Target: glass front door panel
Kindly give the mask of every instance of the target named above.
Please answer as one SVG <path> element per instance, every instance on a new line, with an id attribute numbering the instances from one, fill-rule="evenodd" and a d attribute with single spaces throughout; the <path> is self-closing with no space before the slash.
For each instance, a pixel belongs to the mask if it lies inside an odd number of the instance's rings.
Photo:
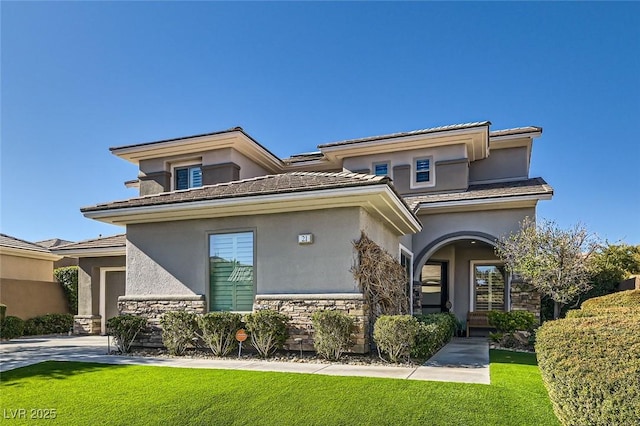
<path id="1" fill-rule="evenodd" d="M 422 313 L 428 313 L 441 312 L 442 296 L 442 264 L 426 264 L 422 267 L 421 274 Z"/>

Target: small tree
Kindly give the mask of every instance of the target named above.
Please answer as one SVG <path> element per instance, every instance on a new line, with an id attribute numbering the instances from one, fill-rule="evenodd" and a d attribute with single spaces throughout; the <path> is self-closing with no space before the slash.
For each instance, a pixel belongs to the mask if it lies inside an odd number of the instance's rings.
<path id="1" fill-rule="evenodd" d="M 588 232 L 584 226 L 579 224 L 568 230 L 561 229 L 552 221 L 543 221 L 537 225 L 533 219 L 527 217 L 522 223 L 519 231 L 498 239 L 495 250 L 497 255 L 504 261 L 506 267 L 510 272 L 518 274 L 541 293 L 550 297 L 554 302 L 554 319 L 558 318 L 562 306 L 570 302 L 578 296 L 591 288 L 589 263 L 592 253 L 597 249 L 598 244 L 594 236 Z"/>

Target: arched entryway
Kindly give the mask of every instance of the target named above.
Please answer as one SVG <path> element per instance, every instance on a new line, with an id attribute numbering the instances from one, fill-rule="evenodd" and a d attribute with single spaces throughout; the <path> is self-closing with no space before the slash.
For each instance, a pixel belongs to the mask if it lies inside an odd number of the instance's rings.
<path id="1" fill-rule="evenodd" d="M 461 321 L 465 319 L 469 311 L 490 310 L 508 310 L 509 278 L 501 262 L 494 252 L 496 238 L 492 235 L 475 232 L 459 232 L 443 236 L 435 240 L 419 252 L 414 261 L 414 313 L 454 312 Z"/>

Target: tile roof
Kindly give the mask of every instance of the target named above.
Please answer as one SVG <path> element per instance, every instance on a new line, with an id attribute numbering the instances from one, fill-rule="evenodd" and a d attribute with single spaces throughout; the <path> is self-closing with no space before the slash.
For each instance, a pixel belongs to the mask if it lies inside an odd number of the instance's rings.
<path id="1" fill-rule="evenodd" d="M 494 198 L 504 198 L 516 196 L 553 194 L 553 188 L 545 182 L 541 177 L 524 180 L 512 181 L 496 183 L 470 185 L 467 191 L 462 192 L 426 194 L 413 196 L 405 196 L 404 198 L 410 208 L 414 211 L 420 205 L 427 205 L 432 203 L 487 199 Z"/>
<path id="2" fill-rule="evenodd" d="M 64 240 L 56 238 L 52 238 L 54 239 L 50 239 L 36 242 L 36 244 L 46 248 L 53 248 L 62 245 L 73 243 L 72 241 Z"/>
<path id="3" fill-rule="evenodd" d="M 0 246 L 5 247 L 32 251 L 44 253 L 50 253 L 50 251 L 46 248 L 37 244 L 24 240 L 4 234 L 0 234 Z"/>
<path id="4" fill-rule="evenodd" d="M 441 132 L 445 131 L 460 130 L 478 127 L 488 126 L 492 123 L 488 121 L 484 121 L 480 122 L 475 122 L 458 124 L 443 126 L 429 128 L 411 131 L 388 134 L 355 139 L 346 140 L 318 145 L 318 148 L 322 148 L 347 145 L 378 140 L 396 138 Z"/>
<path id="5" fill-rule="evenodd" d="M 62 254 L 64 250 L 96 249 L 105 248 L 118 248 L 125 247 L 126 243 L 126 234 L 119 234 L 112 236 L 95 238 L 59 246 L 54 248 L 54 251 Z"/>
<path id="6" fill-rule="evenodd" d="M 542 132 L 543 129 L 541 127 L 533 126 L 525 126 L 527 127 L 522 127 L 506 129 L 498 130 L 490 132 L 490 137 L 497 137 L 502 136 L 522 134 L 536 132 Z"/>
<path id="7" fill-rule="evenodd" d="M 151 206 L 243 197 L 274 194 L 302 192 L 307 191 L 386 184 L 391 180 L 387 177 L 345 172 L 334 173 L 324 172 L 293 172 L 281 174 L 261 176 L 249 179 L 224 183 L 185 190 L 174 191 L 124 200 L 104 203 L 93 206 L 82 208 L 81 212 L 86 212 L 136 207 Z"/>

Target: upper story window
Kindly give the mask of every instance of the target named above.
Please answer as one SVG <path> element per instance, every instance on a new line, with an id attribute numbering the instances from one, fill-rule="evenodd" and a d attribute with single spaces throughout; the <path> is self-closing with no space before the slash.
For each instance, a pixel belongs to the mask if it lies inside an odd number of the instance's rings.
<path id="1" fill-rule="evenodd" d="M 202 172 L 201 165 L 191 165 L 193 166 L 179 167 L 174 168 L 174 190 L 180 190 L 198 187 L 202 186 Z"/>
<path id="2" fill-rule="evenodd" d="M 413 166 L 413 171 L 412 186 L 429 186 L 433 184 L 433 172 L 432 167 L 433 161 L 432 157 L 423 157 L 414 159 Z"/>
<path id="3" fill-rule="evenodd" d="M 379 162 L 377 163 L 373 163 L 373 174 L 377 176 L 389 176 L 389 162 Z"/>

